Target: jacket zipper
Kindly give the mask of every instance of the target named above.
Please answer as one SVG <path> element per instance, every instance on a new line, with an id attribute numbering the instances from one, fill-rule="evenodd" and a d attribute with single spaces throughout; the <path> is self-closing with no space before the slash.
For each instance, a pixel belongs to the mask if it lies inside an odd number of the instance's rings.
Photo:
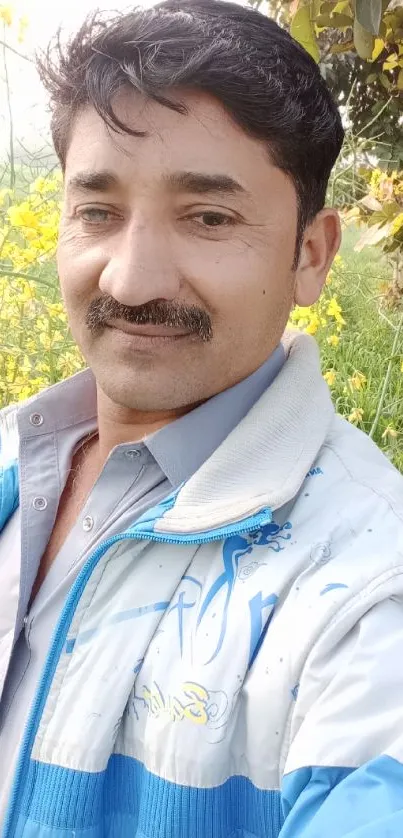
<path id="1" fill-rule="evenodd" d="M 27 775 L 31 752 L 56 668 L 65 643 L 67 633 L 76 608 L 88 581 L 98 562 L 110 547 L 117 542 L 127 540 L 147 540 L 161 543 L 182 544 L 202 544 L 225 539 L 231 535 L 252 532 L 272 521 L 272 511 L 268 508 L 264 508 L 260 512 L 239 521 L 229 526 L 218 528 L 208 534 L 196 533 L 178 536 L 152 532 L 132 531 L 112 537 L 99 546 L 89 559 L 77 578 L 68 596 L 52 639 L 51 645 L 24 733 L 3 830 L 3 838 L 11 838 L 15 833 L 16 822 L 19 815 L 19 806 L 22 793 L 22 781 Z"/>

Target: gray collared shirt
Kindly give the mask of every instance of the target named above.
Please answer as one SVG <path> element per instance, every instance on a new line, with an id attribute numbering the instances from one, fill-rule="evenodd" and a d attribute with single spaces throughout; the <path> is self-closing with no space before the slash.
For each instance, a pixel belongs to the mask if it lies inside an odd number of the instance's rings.
<path id="1" fill-rule="evenodd" d="M 29 610 L 28 604 L 40 561 L 52 531 L 60 498 L 68 476 L 74 451 L 81 439 L 97 429 L 95 382 L 91 372 L 87 370 L 41 393 L 34 401 L 19 409 L 18 422 L 20 437 L 20 505 L 0 536 L 0 551 L 12 551 L 16 562 L 21 562 L 21 590 L 14 649 L 0 705 L 0 824 L 3 816 L 22 736 L 53 632 L 71 586 L 89 556 L 103 540 L 125 530 L 146 511 L 176 489 L 196 471 L 239 423 L 273 381 L 285 361 L 285 353 L 281 343 L 267 361 L 245 380 L 213 397 L 192 411 L 139 442 L 118 445 L 111 452 L 75 524 L 65 540 Z"/>

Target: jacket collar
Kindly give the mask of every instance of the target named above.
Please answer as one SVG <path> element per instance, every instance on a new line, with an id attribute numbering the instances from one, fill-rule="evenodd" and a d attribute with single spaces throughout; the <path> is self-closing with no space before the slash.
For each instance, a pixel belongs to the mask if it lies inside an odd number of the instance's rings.
<path id="1" fill-rule="evenodd" d="M 180 489 L 175 502 L 154 524 L 155 533 L 186 533 L 209 530 L 228 525 L 270 507 L 272 513 L 295 497 L 318 454 L 326 438 L 335 413 L 328 387 L 322 376 L 318 346 L 312 337 L 298 332 L 285 332 L 282 342 L 287 356 L 286 361 L 273 383 L 213 454 Z"/>

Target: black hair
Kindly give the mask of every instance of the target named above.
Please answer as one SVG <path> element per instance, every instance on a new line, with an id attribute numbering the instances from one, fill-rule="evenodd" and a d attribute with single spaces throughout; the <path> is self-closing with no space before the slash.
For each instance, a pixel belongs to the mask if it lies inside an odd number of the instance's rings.
<path id="1" fill-rule="evenodd" d="M 44 55 L 37 60 L 41 78 L 51 97 L 52 118 L 51 125 L 55 149 L 64 169 L 70 132 L 75 114 L 86 104 L 91 103 L 106 123 L 115 130 L 133 134 L 139 133 L 120 122 L 113 110 L 113 99 L 118 90 L 127 85 L 168 107 L 186 114 L 186 107 L 176 99 L 169 98 L 169 89 L 182 88 L 203 90 L 217 98 L 240 126 L 252 137 L 265 141 L 272 162 L 291 177 L 296 190 L 298 203 L 298 252 L 305 227 L 324 206 L 329 175 L 341 148 L 344 135 L 339 112 L 314 60 L 285 30 L 259 11 L 224 0 L 166 0 L 151 8 L 139 8 L 107 18 L 96 12 L 87 18 L 75 36 L 63 47 L 59 33 Z"/>

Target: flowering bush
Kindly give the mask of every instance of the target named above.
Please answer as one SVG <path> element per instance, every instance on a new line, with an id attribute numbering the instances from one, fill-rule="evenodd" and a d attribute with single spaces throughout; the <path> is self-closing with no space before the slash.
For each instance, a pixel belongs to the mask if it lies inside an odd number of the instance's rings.
<path id="1" fill-rule="evenodd" d="M 11 189 L 0 190 L 0 330 L 2 350 L 0 354 L 0 405 L 24 399 L 51 384 L 74 373 L 83 366 L 82 357 L 69 336 L 67 322 L 56 279 L 54 260 L 59 220 L 61 175 L 57 172 L 46 177 L 38 177 L 30 187 L 29 194 L 19 202 Z"/>
<path id="2" fill-rule="evenodd" d="M 4 4 L 0 4 L 0 21 L 2 21 L 4 25 L 10 28 L 14 25 L 17 27 L 17 39 L 18 43 L 23 43 L 25 32 L 28 26 L 28 20 L 26 16 L 17 16 L 12 6 Z"/>
<path id="3" fill-rule="evenodd" d="M 337 355 L 335 351 L 340 345 L 343 330 L 346 324 L 338 298 L 338 289 L 340 290 L 342 273 L 344 266 L 341 256 L 336 255 L 332 269 L 328 275 L 325 288 L 317 303 L 309 307 L 295 307 L 291 313 L 289 324 L 298 328 L 311 335 L 316 335 L 322 347 L 330 347 L 333 351 L 330 355 L 329 350 L 325 353 L 326 360 L 330 363 L 324 372 L 324 377 L 330 388 L 334 387 L 338 379 L 337 364 Z M 367 382 L 366 376 L 358 370 L 354 370 L 353 374 L 348 378 L 346 391 L 353 393 L 364 388 Z M 347 417 L 352 422 L 357 423 L 363 419 L 358 408 L 354 408 Z"/>
<path id="4" fill-rule="evenodd" d="M 361 168 L 360 174 L 368 182 L 368 194 L 361 199 L 346 215 L 346 220 L 356 220 L 365 225 L 365 231 L 357 245 L 358 250 L 368 245 L 381 244 L 385 253 L 392 253 L 398 251 L 403 251 L 403 171 L 395 170 L 389 173 L 378 168 L 372 169 Z"/>

